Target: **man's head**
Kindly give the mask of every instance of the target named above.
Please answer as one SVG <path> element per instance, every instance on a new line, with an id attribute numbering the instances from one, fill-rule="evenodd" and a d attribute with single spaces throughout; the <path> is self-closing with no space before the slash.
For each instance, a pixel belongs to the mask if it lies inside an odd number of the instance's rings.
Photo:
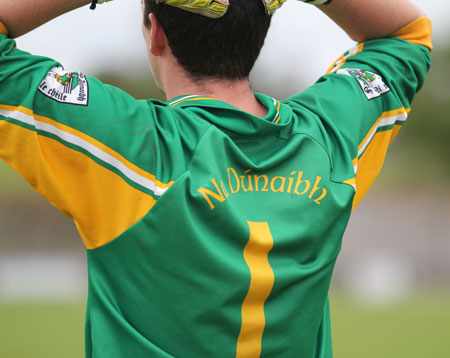
<path id="1" fill-rule="evenodd" d="M 147 30 L 152 26 L 148 15 L 152 13 L 157 19 L 163 29 L 171 51 L 178 63 L 192 79 L 198 81 L 215 79 L 233 81 L 247 79 L 262 47 L 270 25 L 271 17 L 266 14 L 261 0 L 230 0 L 230 6 L 226 14 L 221 18 L 213 19 L 200 15 L 191 13 L 162 3 L 157 4 L 155 0 L 144 0 L 144 25 Z"/>

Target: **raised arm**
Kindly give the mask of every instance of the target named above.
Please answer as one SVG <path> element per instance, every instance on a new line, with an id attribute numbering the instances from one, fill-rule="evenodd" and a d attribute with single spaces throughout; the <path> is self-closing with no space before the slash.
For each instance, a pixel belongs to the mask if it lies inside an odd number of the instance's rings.
<path id="1" fill-rule="evenodd" d="M 335 22 L 354 40 L 360 42 L 376 38 L 388 36 L 425 14 L 421 9 L 407 0 L 370 0 L 366 1 L 362 0 L 333 0 L 330 4 L 317 6 Z"/>
<path id="2" fill-rule="evenodd" d="M 407 0 L 332 0 L 330 4 L 317 6 L 341 27 L 353 39 L 360 43 L 347 51 L 332 64 L 326 75 L 309 88 L 289 98 L 289 104 L 315 111 L 325 129 L 335 140 L 326 145 L 334 158 L 346 158 L 334 168 L 334 180 L 354 186 L 355 192 L 353 207 L 357 205 L 367 192 L 376 178 L 382 166 L 389 146 L 408 117 L 413 99 L 422 86 L 431 63 L 430 51 L 432 50 L 430 21 L 420 9 Z"/>
<path id="3" fill-rule="evenodd" d="M 91 2 L 90 0 L 54 0 L 50 1 L 46 0 L 2 0 L 0 3 L 0 20 L 6 27 L 11 38 L 16 38 L 65 13 L 73 10 Z"/>

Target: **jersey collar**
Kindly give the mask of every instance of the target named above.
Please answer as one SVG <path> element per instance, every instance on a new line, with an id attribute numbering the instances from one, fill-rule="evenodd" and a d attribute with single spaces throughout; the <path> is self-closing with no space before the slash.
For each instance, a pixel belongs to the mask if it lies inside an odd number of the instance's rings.
<path id="1" fill-rule="evenodd" d="M 248 135 L 253 133 L 256 134 L 268 133 L 278 131 L 289 124 L 291 120 L 292 114 L 290 107 L 284 105 L 278 100 L 263 94 L 255 94 L 255 96 L 260 102 L 264 106 L 268 109 L 267 115 L 261 118 L 240 110 L 233 106 L 224 102 L 208 97 L 196 95 L 189 95 L 176 97 L 166 103 L 166 105 L 177 108 L 205 108 L 212 114 L 218 113 L 209 119 L 215 124 L 231 131 L 235 131 Z M 230 120 L 230 117 L 237 118 L 237 111 L 241 121 Z M 221 110 L 220 114 L 213 109 Z M 228 116 L 226 111 L 230 111 Z M 247 128 L 245 131 L 243 126 Z M 242 129 L 246 132 L 242 133 Z"/>

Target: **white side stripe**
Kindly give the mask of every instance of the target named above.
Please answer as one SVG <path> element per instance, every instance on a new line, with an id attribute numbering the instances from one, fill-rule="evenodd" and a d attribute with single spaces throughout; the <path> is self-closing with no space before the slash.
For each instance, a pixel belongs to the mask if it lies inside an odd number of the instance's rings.
<path id="1" fill-rule="evenodd" d="M 16 111 L 12 111 L 0 109 L 0 115 L 4 116 L 5 117 L 9 117 L 16 120 L 29 125 L 34 126 L 35 122 L 34 117 L 21 112 Z"/>
<path id="2" fill-rule="evenodd" d="M 382 127 L 392 125 L 399 121 L 403 122 L 406 121 L 406 120 L 408 116 L 406 112 L 405 112 L 395 116 L 384 118 L 380 120 L 376 127 L 375 126 L 367 139 L 359 150 L 358 153 L 358 157 L 362 155 L 362 153 L 366 150 L 376 133 L 379 128 Z"/>
<path id="3" fill-rule="evenodd" d="M 0 109 L 0 115 L 11 118 L 22 123 L 33 126 L 38 130 L 52 134 L 62 139 L 67 142 L 75 145 L 83 149 L 102 161 L 117 169 L 130 180 L 150 190 L 157 196 L 161 196 L 166 192 L 168 188 L 161 188 L 157 186 L 155 182 L 142 176 L 131 169 L 119 160 L 90 143 L 85 140 L 74 135 L 59 129 L 53 125 L 35 120 L 33 116 L 17 111 L 11 111 Z"/>

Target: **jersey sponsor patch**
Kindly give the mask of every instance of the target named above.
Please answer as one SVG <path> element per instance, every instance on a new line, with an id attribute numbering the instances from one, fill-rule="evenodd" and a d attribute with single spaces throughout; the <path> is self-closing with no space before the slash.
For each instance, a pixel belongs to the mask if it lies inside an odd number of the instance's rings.
<path id="1" fill-rule="evenodd" d="M 87 80 L 84 74 L 77 72 L 70 72 L 59 66 L 60 67 L 55 67 L 50 70 L 39 86 L 39 91 L 46 96 L 61 103 L 65 103 L 79 105 L 88 106 L 88 101 L 89 89 Z"/>
<path id="2" fill-rule="evenodd" d="M 340 69 L 335 73 L 350 76 L 355 78 L 361 87 L 366 97 L 370 100 L 379 97 L 384 94 L 390 91 L 390 89 L 384 82 L 382 77 L 372 72 L 358 69 L 350 68 L 343 68 L 345 69 Z"/>

